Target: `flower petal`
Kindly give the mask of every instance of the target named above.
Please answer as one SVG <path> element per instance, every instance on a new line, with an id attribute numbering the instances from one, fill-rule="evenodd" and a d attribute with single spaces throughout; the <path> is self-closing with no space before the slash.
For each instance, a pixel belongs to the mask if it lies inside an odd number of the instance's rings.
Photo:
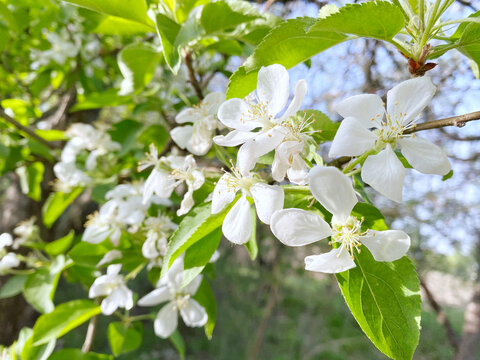
<path id="1" fill-rule="evenodd" d="M 239 150 L 237 156 L 237 167 L 242 175 L 248 175 L 250 170 L 254 167 L 259 157 L 264 155 L 275 149 L 283 140 L 286 134 L 285 129 L 281 126 L 275 126 L 275 127 L 265 132 L 260 133 L 255 137 L 243 144 Z"/>
<path id="2" fill-rule="evenodd" d="M 216 136 L 212 139 L 217 145 L 230 147 L 233 146 L 237 146 L 244 143 L 248 140 L 253 138 L 258 135 L 256 133 L 247 131 L 237 130 L 233 130 L 224 136 L 222 135 Z"/>
<path id="3" fill-rule="evenodd" d="M 184 293 L 192 295 L 195 295 L 203 279 L 203 277 L 202 275 L 198 275 L 186 286 L 183 289 Z"/>
<path id="4" fill-rule="evenodd" d="M 109 295 L 102 301 L 101 306 L 101 310 L 102 314 L 107 315 L 112 315 L 119 306 L 117 299 L 114 293 L 112 293 Z"/>
<path id="5" fill-rule="evenodd" d="M 334 167 L 326 167 L 316 166 L 310 170 L 309 177 L 309 186 L 314 197 L 333 215 L 340 221 L 346 220 L 350 215 L 353 208 L 358 201 L 351 182 L 340 170 Z"/>
<path id="6" fill-rule="evenodd" d="M 400 138 L 397 142 L 401 149 L 402 154 L 403 154 L 412 167 L 424 174 L 431 174 L 446 175 L 451 169 L 451 165 L 443 149 L 436 145 L 422 138 L 417 136 L 413 137 L 408 137 Z"/>
<path id="7" fill-rule="evenodd" d="M 182 149 L 186 149 L 192 136 L 193 130 L 193 126 L 189 125 L 185 125 L 187 126 L 180 126 L 175 128 L 170 131 L 170 134 L 174 142 Z"/>
<path id="8" fill-rule="evenodd" d="M 13 243 L 13 239 L 10 233 L 2 233 L 0 236 L 0 249 L 2 249 L 7 246 L 11 246 Z"/>
<path id="9" fill-rule="evenodd" d="M 284 114 L 282 116 L 280 120 L 283 120 L 288 118 L 291 116 L 296 114 L 296 113 L 300 108 L 306 94 L 307 90 L 307 82 L 303 79 L 301 79 L 295 84 L 294 89 L 294 97 L 288 107 Z"/>
<path id="10" fill-rule="evenodd" d="M 143 203 L 146 204 L 154 193 L 163 198 L 169 198 L 171 195 L 175 186 L 175 180 L 169 178 L 169 174 L 165 172 L 158 170 L 154 168 L 149 176 L 145 182 L 143 193 Z"/>
<path id="11" fill-rule="evenodd" d="M 254 121 L 249 113 L 251 106 L 241 99 L 234 98 L 228 100 L 221 105 L 218 110 L 218 119 L 226 126 L 230 128 L 247 131 L 251 130 L 262 125 L 255 121 Z"/>
<path id="12" fill-rule="evenodd" d="M 400 121 L 404 125 L 409 123 L 417 117 L 429 103 L 435 93 L 436 89 L 428 75 L 407 80 L 399 84 L 387 92 L 387 111 L 391 118 L 394 120 Z"/>
<path id="13" fill-rule="evenodd" d="M 138 300 L 137 304 L 141 306 L 154 306 L 162 303 L 166 301 L 173 300 L 174 298 L 172 293 L 168 287 L 168 286 L 164 285 L 152 291 Z"/>
<path id="14" fill-rule="evenodd" d="M 387 145 L 386 148 L 376 155 L 372 155 L 367 158 L 362 168 L 361 174 L 363 181 L 371 186 L 377 191 L 388 198 L 397 202 L 402 202 L 402 192 L 405 173 L 405 168 L 392 149 L 390 145 Z"/>
<path id="15" fill-rule="evenodd" d="M 383 100 L 377 95 L 373 94 L 362 94 L 360 95 L 352 96 L 334 105 L 333 109 L 345 118 L 352 117 L 359 121 L 364 128 L 368 129 L 374 127 L 380 127 L 380 124 L 384 116 Z"/>
<path id="16" fill-rule="evenodd" d="M 294 141 L 285 141 L 278 145 L 275 149 L 275 153 L 274 160 L 272 164 L 272 176 L 274 180 L 279 182 L 284 180 L 287 171 L 292 165 L 290 162 L 292 156 L 302 152 L 304 146 L 304 142 Z"/>
<path id="17" fill-rule="evenodd" d="M 211 129 L 209 129 L 207 122 L 202 120 L 197 122 L 193 127 L 193 131 L 189 140 L 188 146 L 188 150 L 193 154 L 200 156 L 205 155 L 212 146 L 212 140 L 213 134 Z"/>
<path id="18" fill-rule="evenodd" d="M 244 195 L 235 204 L 228 213 L 225 218 L 222 227 L 223 234 L 228 240 L 236 244 L 243 244 L 248 241 L 252 233 L 253 227 L 251 211 L 251 205 Z"/>
<path id="19" fill-rule="evenodd" d="M 221 92 L 212 92 L 205 96 L 205 97 L 202 101 L 203 107 L 204 105 L 207 109 L 207 113 L 210 115 L 216 115 L 218 111 L 219 106 L 225 101 L 225 94 Z"/>
<path id="20" fill-rule="evenodd" d="M 305 269 L 311 271 L 327 273 L 338 273 L 354 268 L 356 265 L 350 256 L 348 252 L 344 250 L 340 252 L 340 248 L 336 248 L 338 249 L 333 249 L 329 252 L 324 254 L 307 256 L 305 259 Z"/>
<path id="21" fill-rule="evenodd" d="M 166 305 L 159 311 L 155 320 L 154 321 L 154 330 L 156 335 L 162 338 L 167 338 L 173 334 L 177 327 L 178 323 L 178 316 L 177 311 L 175 308 L 175 302 L 171 302 Z"/>
<path id="22" fill-rule="evenodd" d="M 257 183 L 250 187 L 250 192 L 254 200 L 256 211 L 259 218 L 262 222 L 266 224 L 270 224 L 270 220 L 273 213 L 278 210 L 282 209 L 284 204 L 284 191 L 280 186 L 276 185 L 270 185 L 262 183 Z"/>
<path id="23" fill-rule="evenodd" d="M 218 181 L 215 187 L 212 198 L 212 205 L 211 210 L 213 215 L 221 211 L 226 205 L 231 203 L 234 199 L 236 193 L 239 189 L 228 184 L 232 181 L 228 179 L 232 176 L 229 174 L 224 174 Z"/>
<path id="24" fill-rule="evenodd" d="M 376 261 L 394 261 L 399 259 L 406 254 L 410 246 L 410 237 L 405 232 L 398 230 L 393 230 L 379 231 L 369 230 L 366 236 L 361 236 L 360 240 L 370 251 Z"/>
<path id="25" fill-rule="evenodd" d="M 260 101 L 261 102 L 267 105 L 269 115 L 276 116 L 285 106 L 289 96 L 289 76 L 287 71 L 283 65 L 275 64 L 260 69 L 258 73 L 257 88 L 257 95 Z"/>
<path id="26" fill-rule="evenodd" d="M 206 324 L 208 320 L 208 316 L 204 308 L 195 300 L 190 298 L 185 306 L 180 309 L 180 313 L 185 324 L 190 327 L 200 327 Z"/>
<path id="27" fill-rule="evenodd" d="M 300 185 L 304 185 L 308 183 L 308 167 L 306 163 L 300 154 L 298 154 L 293 156 L 293 162 L 291 167 L 287 170 L 287 174 L 289 181 L 295 184 Z"/>
<path id="28" fill-rule="evenodd" d="M 270 226 L 273 234 L 284 244 L 288 246 L 303 246 L 320 240 L 330 236 L 332 232 L 330 226 L 319 216 L 311 212 L 300 209 L 291 208 L 277 211 L 272 216 Z"/>
<path id="29" fill-rule="evenodd" d="M 341 123 L 332 143 L 328 156 L 331 158 L 342 156 L 357 156 L 361 155 L 366 151 L 374 147 L 377 136 L 366 128 L 360 121 L 352 117 L 346 117 Z"/>
<path id="30" fill-rule="evenodd" d="M 190 123 L 194 123 L 201 118 L 202 118 L 202 115 L 197 108 L 185 108 L 176 115 L 175 120 L 177 123 L 181 124 L 189 122 Z"/>

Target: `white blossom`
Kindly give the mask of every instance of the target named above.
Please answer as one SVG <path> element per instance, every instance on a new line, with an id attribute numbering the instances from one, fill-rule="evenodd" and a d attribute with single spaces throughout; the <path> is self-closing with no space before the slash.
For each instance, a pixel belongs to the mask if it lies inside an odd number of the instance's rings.
<path id="1" fill-rule="evenodd" d="M 122 184 L 117 186 L 106 194 L 107 202 L 100 207 L 99 211 L 90 216 L 81 240 L 96 244 L 101 242 L 109 237 L 111 242 L 117 247 L 119 244 L 122 230 L 128 230 L 132 232 L 136 232 L 139 226 L 143 221 L 152 202 L 156 200 L 154 196 L 149 202 L 143 202 L 143 183 L 135 183 L 133 184 Z"/>
<path id="2" fill-rule="evenodd" d="M 6 247 L 13 245 L 13 241 L 12 236 L 8 233 L 2 233 L 0 236 L 0 275 L 6 274 L 9 269 L 16 267 L 20 265 L 20 261 L 15 253 L 7 252 Z"/>
<path id="3" fill-rule="evenodd" d="M 160 309 L 154 322 L 154 330 L 156 335 L 162 338 L 168 338 L 176 330 L 178 323 L 178 312 L 188 327 L 200 327 L 205 325 L 208 320 L 208 316 L 204 308 L 195 300 L 192 297 L 197 291 L 202 281 L 202 276 L 200 275 L 195 278 L 186 286 L 182 288 L 184 266 L 182 257 L 176 259 L 168 271 L 166 275 L 161 278 L 156 289 L 143 297 L 138 301 L 138 305 L 143 306 L 154 306 L 165 302 L 169 302 Z"/>
<path id="4" fill-rule="evenodd" d="M 122 255 L 121 251 L 115 249 L 107 252 L 103 257 L 97 264 L 96 266 L 99 267 L 103 265 L 108 264 L 115 260 L 121 259 L 123 255 Z"/>
<path id="5" fill-rule="evenodd" d="M 404 134 L 405 129 L 413 128 L 415 119 L 429 103 L 435 92 L 436 88 L 428 77 L 421 77 L 402 82 L 387 93 L 387 105 L 386 109 L 380 97 L 372 94 L 358 95 L 346 99 L 335 106 L 335 110 L 344 118 L 333 141 L 329 154 L 330 157 L 347 156 L 359 156 L 372 149 L 380 153 L 368 156 L 363 165 L 361 172 L 362 180 L 388 198 L 398 202 L 402 201 L 402 191 L 405 174 L 405 168 L 393 150 L 398 147 L 403 155 L 413 168 L 425 174 L 432 174 L 445 175 L 452 169 L 445 152 L 439 147 L 415 134 Z"/>
<path id="6" fill-rule="evenodd" d="M 108 266 L 106 275 L 103 275 L 97 278 L 92 285 L 89 291 L 89 297 L 94 298 L 102 296 L 107 296 L 102 300 L 101 307 L 102 314 L 111 315 L 118 308 L 124 308 L 129 311 L 133 306 L 133 292 L 125 285 L 125 281 L 122 275 L 119 274 L 121 269 L 121 264 L 116 264 Z"/>
<path id="7" fill-rule="evenodd" d="M 214 92 L 209 94 L 197 105 L 193 107 L 184 109 L 175 117 L 175 121 L 179 124 L 192 123 L 190 124 L 174 128 L 170 133 L 174 142 L 182 149 L 186 149 L 191 153 L 195 155 L 205 155 L 212 146 L 212 139 L 215 131 L 220 125 L 216 117 L 219 105 L 225 100 L 225 94 L 218 92 Z"/>
<path id="8" fill-rule="evenodd" d="M 20 261 L 15 253 L 10 252 L 3 256 L 0 260 L 0 275 L 3 275 L 7 273 L 9 269 L 16 267 L 20 265 Z"/>
<path id="9" fill-rule="evenodd" d="M 193 192 L 201 187 L 205 180 L 203 173 L 197 166 L 195 161 L 192 155 L 184 157 L 176 155 L 158 158 L 158 153 L 156 147 L 151 144 L 149 153 L 146 160 L 140 163 L 139 170 L 142 171 L 151 166 L 154 167 L 146 181 L 143 193 L 143 201 L 146 202 L 150 200 L 153 194 L 165 199 L 169 198 L 175 188 L 184 182 L 186 183 L 187 189 L 177 213 L 178 216 L 188 213 L 194 204 L 193 196 Z"/>
<path id="10" fill-rule="evenodd" d="M 167 247 L 167 241 L 173 230 L 177 228 L 176 224 L 172 222 L 170 218 L 164 215 L 159 215 L 156 217 L 150 217 L 146 219 L 144 225 L 147 236 L 142 248 L 142 253 L 144 257 L 150 260 L 155 260 L 165 255 Z"/>
<path id="11" fill-rule="evenodd" d="M 306 270 L 330 273 L 338 273 L 355 267 L 354 256 L 355 251 L 360 252 L 362 244 L 369 249 L 376 261 L 393 261 L 401 258 L 408 251 L 410 244 L 410 237 L 402 231 L 396 230 L 377 231 L 373 230 L 362 231 L 362 220 L 351 215 L 352 210 L 358 201 L 350 180 L 341 172 L 337 168 L 316 166 L 309 173 L 309 187 L 316 200 L 333 215 L 330 228 L 328 223 L 318 215 L 311 212 L 296 208 L 280 210 L 274 213 L 271 220 L 271 229 L 274 235 L 284 244 L 290 246 L 303 246 L 331 236 L 331 243 L 339 246 L 324 254 L 305 257 Z"/>
<path id="12" fill-rule="evenodd" d="M 69 35 L 67 31 L 63 31 L 59 34 L 52 32 L 46 34 L 45 36 L 50 43 L 52 48 L 42 51 L 34 51 L 31 53 L 31 57 L 34 61 L 32 64 L 32 69 L 38 69 L 39 67 L 48 65 L 52 61 L 53 61 L 61 65 L 64 65 L 68 59 L 74 58 L 78 54 L 79 47 L 75 44 L 69 39 L 68 40 Z"/>
<path id="13" fill-rule="evenodd" d="M 241 145 L 237 157 L 237 166 L 242 175 L 248 175 L 259 157 L 266 154 L 279 146 L 289 134 L 288 126 L 285 126 L 285 121 L 299 110 L 307 89 L 306 80 L 301 80 L 296 83 L 294 89 L 294 98 L 282 115 L 278 117 L 286 105 L 289 95 L 289 76 L 287 70 L 281 65 L 276 64 L 261 68 L 259 72 L 255 100 L 234 98 L 228 100 L 220 106 L 218 113 L 219 120 L 226 126 L 235 129 L 224 136 L 215 136 L 214 142 L 222 146 L 234 146 Z M 281 164 L 282 170 L 276 173 L 281 174 L 285 166 Z"/>
<path id="14" fill-rule="evenodd" d="M 257 214 L 261 221 L 266 224 L 270 224 L 270 218 L 275 211 L 283 208 L 284 198 L 284 193 L 282 188 L 277 185 L 268 185 L 261 181 L 261 179 L 254 175 L 242 176 L 238 170 L 233 167 L 232 174 L 226 173 L 220 178 L 215 187 L 212 200 L 212 214 L 218 213 L 234 200 L 238 191 L 242 191 L 242 195 L 229 211 L 224 220 L 222 227 L 223 235 L 230 241 L 236 244 L 243 244 L 247 242 L 252 234 L 253 226 L 253 221 L 251 211 L 251 205 L 248 198 L 253 198 Z"/>
<path id="15" fill-rule="evenodd" d="M 57 190 L 67 192 L 77 186 L 88 186 L 95 181 L 85 172 L 93 172 L 97 167 L 97 158 L 112 152 L 120 150 L 121 145 L 111 140 L 110 135 L 105 131 L 96 128 L 88 124 L 76 123 L 71 126 L 65 133 L 70 138 L 63 149 L 61 156 L 61 161 L 54 166 L 54 172 L 58 179 L 56 186 Z M 83 150 L 88 152 L 85 162 L 85 170 L 80 169 L 77 165 L 77 157 Z"/>

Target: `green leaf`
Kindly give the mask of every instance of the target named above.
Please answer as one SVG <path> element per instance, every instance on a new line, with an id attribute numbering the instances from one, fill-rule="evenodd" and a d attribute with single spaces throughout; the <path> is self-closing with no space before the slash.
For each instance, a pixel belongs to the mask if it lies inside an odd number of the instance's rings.
<path id="1" fill-rule="evenodd" d="M 257 74 L 261 67 L 273 64 L 280 64 L 288 68 L 290 68 L 335 45 L 347 39 L 345 35 L 334 32 L 322 30 L 316 31 L 309 31 L 311 26 L 315 24 L 318 20 L 311 18 L 305 17 L 285 21 L 273 29 L 256 48 L 254 52 L 247 60 L 232 76 L 228 85 L 227 98 L 243 98 L 256 88 Z"/>
<path id="2" fill-rule="evenodd" d="M 128 96 L 119 96 L 117 89 L 109 89 L 105 91 L 100 93 L 91 93 L 85 96 L 79 96 L 78 102 L 72 107 L 71 112 L 86 110 L 95 109 L 106 107 L 111 107 L 126 104 L 130 102 L 131 98 Z"/>
<path id="3" fill-rule="evenodd" d="M 193 297 L 198 303 L 204 307 L 208 316 L 208 320 L 205 326 L 205 332 L 208 339 L 211 339 L 215 325 L 217 308 L 216 301 L 214 295 L 208 282 L 204 276 L 199 288 Z"/>
<path id="4" fill-rule="evenodd" d="M 122 18 L 113 16 L 105 16 L 91 32 L 107 35 L 127 35 L 140 34 L 148 32 L 152 32 L 152 27 L 137 22 L 131 21 L 127 19 Z"/>
<path id="5" fill-rule="evenodd" d="M 192 9 L 200 5 L 206 4 L 210 2 L 210 0 L 182 0 L 177 2 L 176 1 L 177 8 L 175 12 L 176 18 L 179 23 L 181 23 L 185 21 Z"/>
<path id="6" fill-rule="evenodd" d="M 46 253 L 52 256 L 63 254 L 69 249 L 73 242 L 75 235 L 74 230 L 71 230 L 68 234 L 63 237 L 49 243 L 45 245 L 45 249 Z"/>
<path id="7" fill-rule="evenodd" d="M 442 181 L 445 181 L 449 179 L 453 176 L 453 170 L 450 170 L 449 172 L 442 177 Z"/>
<path id="8" fill-rule="evenodd" d="M 119 122 L 113 125 L 109 132 L 113 141 L 117 142 L 121 144 L 121 149 L 118 154 L 120 156 L 126 154 L 136 146 L 136 137 L 138 132 L 142 129 L 143 125 L 139 122 L 130 119 L 126 119 Z"/>
<path id="9" fill-rule="evenodd" d="M 176 329 L 175 331 L 169 338 L 169 339 L 176 349 L 178 353 L 181 360 L 185 360 L 186 348 L 185 343 L 183 338 L 180 333 Z"/>
<path id="10" fill-rule="evenodd" d="M 222 236 L 222 230 L 218 228 L 208 235 L 204 237 L 186 250 L 184 261 L 184 270 L 182 283 L 182 287 L 188 285 L 196 276 L 200 274 L 205 266 L 210 260 L 215 251 L 218 247 Z"/>
<path id="11" fill-rule="evenodd" d="M 159 153 L 164 149 L 168 142 L 170 138 L 169 133 L 163 125 L 155 124 L 148 127 L 140 133 L 138 137 L 138 141 L 148 146 L 153 143 L 157 149 Z"/>
<path id="12" fill-rule="evenodd" d="M 52 300 L 57 286 L 60 275 L 65 266 L 65 257 L 59 254 L 51 264 L 49 268 L 43 268 L 37 269 L 35 273 L 29 275 L 24 284 L 23 293 L 25 300 L 31 304 L 36 310 L 42 313 L 48 313 L 54 310 L 54 305 Z"/>
<path id="13" fill-rule="evenodd" d="M 157 50 L 148 44 L 144 44 L 131 44 L 122 49 L 118 56 L 118 62 L 119 68 L 124 78 L 121 85 L 120 95 L 125 95 L 136 92 L 143 89 L 152 79 L 156 68 L 161 59 L 161 53 L 157 52 Z"/>
<path id="14" fill-rule="evenodd" d="M 0 299 L 6 298 L 18 295 L 22 292 L 24 285 L 27 279 L 27 275 L 16 275 L 11 277 L 10 277 L 7 281 L 0 289 Z"/>
<path id="15" fill-rule="evenodd" d="M 79 349 L 61 349 L 50 356 L 49 360 L 66 360 L 64 359 L 73 360 L 112 360 L 113 358 L 111 355 L 94 353 L 90 352 L 88 353 L 84 353 Z"/>
<path id="16" fill-rule="evenodd" d="M 47 228 L 50 228 L 59 217 L 64 211 L 80 194 L 83 190 L 82 186 L 73 189 L 70 193 L 65 193 L 57 192 L 50 194 L 45 203 L 42 209 L 43 222 Z"/>
<path id="17" fill-rule="evenodd" d="M 201 15 L 200 21 L 207 34 L 222 31 L 228 29 L 234 29 L 237 25 L 254 20 L 260 17 L 260 15 L 254 7 L 246 1 L 241 1 L 228 0 L 224 1 L 212 2 L 204 6 Z"/>
<path id="18" fill-rule="evenodd" d="M 476 23 L 469 23 L 465 28 L 463 32 L 461 37 L 458 42 L 461 46 L 458 49 L 460 52 L 472 60 L 473 63 L 471 67 L 475 74 L 477 78 L 479 77 L 480 57 L 480 24 Z"/>
<path id="19" fill-rule="evenodd" d="M 153 29 L 153 24 L 147 15 L 147 5 L 145 0 L 64 0 L 64 1 L 92 10 L 101 13 L 131 20 L 147 25 Z"/>
<path id="20" fill-rule="evenodd" d="M 101 313 L 100 306 L 89 300 L 75 300 L 61 304 L 55 308 L 54 312 L 40 316 L 34 326 L 33 343 L 35 346 L 47 343 L 53 339 L 57 339 L 88 320 L 92 317 Z"/>
<path id="21" fill-rule="evenodd" d="M 221 226 L 228 210 L 233 206 L 233 202 L 218 214 L 211 214 L 211 203 L 204 203 L 193 208 L 188 215 L 186 215 L 180 223 L 177 229 L 173 234 L 169 242 L 165 256 L 163 260 L 162 277 L 166 272 L 175 259 L 195 243 L 207 236 Z"/>
<path id="22" fill-rule="evenodd" d="M 53 339 L 47 343 L 37 346 L 33 346 L 33 335 L 26 341 L 21 354 L 21 360 L 45 360 L 49 359 L 50 354 L 54 351 L 56 343 L 56 339 Z"/>
<path id="23" fill-rule="evenodd" d="M 111 322 L 108 327 L 108 337 L 111 349 L 114 356 L 117 356 L 123 353 L 135 350 L 141 345 L 142 341 L 143 331 L 143 327 L 142 323 L 138 322 L 133 324 L 127 325 L 121 322 Z"/>
<path id="24" fill-rule="evenodd" d="M 258 248 L 256 234 L 256 228 L 257 218 L 255 209 L 252 206 L 251 211 L 251 215 L 253 224 L 252 233 L 248 241 L 245 245 L 246 248 L 249 253 L 251 260 L 255 260 L 258 254 Z"/>
<path id="25" fill-rule="evenodd" d="M 5 3 L 1 2 L 0 3 L 0 18 L 1 18 L 5 21 L 11 31 L 15 32 L 19 32 L 21 29 L 14 15 L 9 9 Z"/>
<path id="26" fill-rule="evenodd" d="M 364 218 L 362 225 L 363 229 L 365 230 L 369 229 L 381 231 L 389 229 L 385 223 L 384 217 L 380 211 L 374 206 L 367 203 L 358 202 L 352 211 L 352 215 L 358 218 Z"/>
<path id="27" fill-rule="evenodd" d="M 334 13 L 327 17 L 318 21 L 310 30 L 311 32 L 320 31 L 329 31 L 379 39 L 384 40 L 390 40 L 404 27 L 405 19 L 400 9 L 395 5 L 386 1 L 370 1 L 358 4 L 348 4 L 339 9 L 339 11 Z"/>
<path id="28" fill-rule="evenodd" d="M 329 141 L 332 141 L 341 123 L 334 122 L 326 115 L 320 111 L 316 110 L 306 110 L 297 112 L 296 117 L 297 121 L 301 121 L 304 119 L 309 122 L 311 122 L 310 129 L 316 132 L 312 135 L 317 143 Z"/>
<path id="29" fill-rule="evenodd" d="M 101 243 L 99 244 L 93 244 L 83 241 L 81 241 L 73 247 L 67 255 L 77 264 L 91 267 L 95 267 L 96 265 L 110 249 L 110 248 Z"/>
<path id="30" fill-rule="evenodd" d="M 27 195 L 31 198 L 36 201 L 40 201 L 42 193 L 41 188 L 41 184 L 43 180 L 44 168 L 44 164 L 40 162 L 35 162 L 27 166 L 23 166 L 16 169 L 16 173 L 19 175 L 21 188 L 23 193 Z"/>
<path id="31" fill-rule="evenodd" d="M 372 256 L 363 246 L 361 253 L 355 255 L 356 268 L 335 275 L 346 302 L 359 325 L 372 342 L 385 354 L 394 359 L 411 359 L 419 340 L 420 328 L 421 304 L 419 282 L 414 266 L 408 258 L 404 257 L 394 262 L 376 262 Z"/>
<path id="32" fill-rule="evenodd" d="M 181 26 L 173 20 L 163 14 L 157 14 L 156 19 L 156 26 L 157 32 L 160 38 L 164 56 L 166 62 L 172 72 L 176 73 L 178 70 L 178 51 L 174 44 L 180 30 Z"/>

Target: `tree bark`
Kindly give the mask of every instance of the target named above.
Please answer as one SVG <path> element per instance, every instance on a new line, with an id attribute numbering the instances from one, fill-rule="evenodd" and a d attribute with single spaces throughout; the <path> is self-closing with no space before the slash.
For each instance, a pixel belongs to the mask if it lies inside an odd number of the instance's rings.
<path id="1" fill-rule="evenodd" d="M 21 328 L 25 326 L 32 326 L 34 318 L 34 311 L 26 302 L 21 294 L 13 297 L 0 300 L 0 344 L 8 346 L 15 340 Z M 9 176 L 10 180 L 10 184 L 6 191 L 4 200 L 0 209 L 2 213 L 0 220 L 0 233 L 7 232 L 11 233 L 14 227 L 21 221 L 27 219 L 32 216 L 32 211 L 35 207 L 35 202 L 22 193 L 18 177 L 13 171 Z M 0 277 L 0 286 L 1 288 L 8 279 L 7 275 Z"/>
<path id="2" fill-rule="evenodd" d="M 456 353 L 455 360 L 474 360 L 478 359 L 479 352 L 480 332 L 480 267 L 477 271 L 476 284 L 474 288 L 474 292 L 470 301 L 466 308 L 464 315 L 464 319 L 462 335 L 458 350 Z M 476 252 L 477 264 L 480 264 L 480 235 L 476 245 Z"/>

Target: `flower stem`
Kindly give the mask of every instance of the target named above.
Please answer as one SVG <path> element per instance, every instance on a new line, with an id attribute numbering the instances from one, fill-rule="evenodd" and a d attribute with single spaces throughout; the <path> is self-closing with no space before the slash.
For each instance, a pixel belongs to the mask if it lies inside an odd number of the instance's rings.
<path id="1" fill-rule="evenodd" d="M 348 173 L 358 164 L 363 162 L 368 156 L 374 154 L 377 150 L 374 148 L 372 148 L 356 159 L 348 164 L 343 170 L 343 173 L 347 174 Z"/>

